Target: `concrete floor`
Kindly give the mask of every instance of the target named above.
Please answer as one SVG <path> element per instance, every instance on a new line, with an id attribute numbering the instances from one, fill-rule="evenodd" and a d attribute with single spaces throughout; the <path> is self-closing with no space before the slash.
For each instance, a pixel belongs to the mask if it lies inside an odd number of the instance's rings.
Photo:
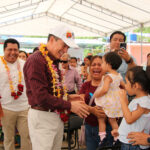
<path id="1" fill-rule="evenodd" d="M 77 145 L 74 150 L 86 150 L 86 147 L 81 147 L 78 149 Z M 67 147 L 68 145 L 67 141 L 63 141 L 62 147 Z M 4 150 L 3 144 L 0 144 L 0 150 Z M 22 149 L 16 148 L 16 150 L 20 150 Z M 66 148 L 66 150 L 67 150 L 67 149 Z M 72 150 L 73 150 L 73 149 L 72 148 Z"/>

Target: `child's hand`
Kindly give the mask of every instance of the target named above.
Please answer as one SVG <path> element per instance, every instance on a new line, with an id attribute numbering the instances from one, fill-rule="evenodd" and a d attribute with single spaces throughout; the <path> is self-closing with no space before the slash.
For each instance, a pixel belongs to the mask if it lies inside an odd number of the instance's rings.
<path id="1" fill-rule="evenodd" d="M 128 99 L 127 98 L 127 94 L 125 90 L 124 89 L 120 89 L 119 92 L 120 100 Z"/>
<path id="2" fill-rule="evenodd" d="M 118 129 L 113 129 L 111 132 L 112 136 L 114 137 L 118 137 L 119 136 Z"/>

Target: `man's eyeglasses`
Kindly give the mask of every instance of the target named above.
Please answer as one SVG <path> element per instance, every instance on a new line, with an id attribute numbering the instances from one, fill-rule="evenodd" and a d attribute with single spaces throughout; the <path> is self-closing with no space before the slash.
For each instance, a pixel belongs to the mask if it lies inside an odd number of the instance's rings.
<path id="1" fill-rule="evenodd" d="M 62 60 L 60 60 L 60 63 L 68 63 L 68 61 Z"/>

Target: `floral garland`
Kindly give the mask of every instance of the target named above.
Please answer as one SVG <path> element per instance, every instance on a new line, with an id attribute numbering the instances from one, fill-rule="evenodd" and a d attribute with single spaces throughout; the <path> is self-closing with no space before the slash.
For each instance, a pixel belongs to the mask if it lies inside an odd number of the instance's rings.
<path id="1" fill-rule="evenodd" d="M 10 74 L 10 70 L 8 66 L 6 61 L 5 60 L 3 56 L 1 57 L 0 57 L 2 62 L 5 66 L 5 68 L 8 76 L 10 91 L 11 89 L 11 96 L 14 97 L 14 100 L 18 99 L 20 95 L 22 95 L 23 90 L 24 86 L 21 84 L 22 80 L 22 72 L 21 71 L 19 62 L 17 61 L 18 76 L 18 83 L 17 88 L 18 88 L 17 92 L 15 92 L 12 79 Z M 1 99 L 1 95 L 0 97 Z"/>
<path id="2" fill-rule="evenodd" d="M 46 45 L 42 44 L 40 46 L 40 51 L 44 57 L 47 62 L 48 69 L 50 70 L 52 77 L 52 81 L 53 87 L 52 85 L 53 91 L 53 95 L 59 98 L 62 96 L 61 93 L 61 87 L 63 87 L 63 92 L 64 94 L 63 99 L 67 100 L 67 96 L 68 96 L 67 92 L 67 88 L 65 86 L 61 86 L 64 85 L 64 81 L 63 79 L 61 83 L 59 80 L 58 69 L 56 67 L 53 63 L 53 62 L 48 55 L 48 51 L 46 49 Z M 68 121 L 69 118 L 68 115 L 70 113 L 69 111 L 57 110 L 57 112 L 60 116 L 61 120 L 64 122 Z"/>

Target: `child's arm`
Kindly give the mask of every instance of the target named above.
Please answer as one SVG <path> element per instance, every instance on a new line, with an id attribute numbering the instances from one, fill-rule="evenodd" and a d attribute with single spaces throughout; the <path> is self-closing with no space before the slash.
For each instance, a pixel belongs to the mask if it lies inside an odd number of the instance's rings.
<path id="1" fill-rule="evenodd" d="M 125 84 L 123 80 L 122 79 L 120 83 L 121 89 L 125 89 Z M 126 98 L 124 99 L 126 102 L 128 106 L 129 102 L 127 98 L 127 94 L 126 93 Z"/>
<path id="2" fill-rule="evenodd" d="M 112 78 L 110 76 L 106 75 L 104 78 L 104 82 L 103 87 L 99 90 L 101 91 L 96 90 L 96 92 L 94 94 L 95 98 L 96 98 L 100 97 L 104 95 L 108 92 L 110 85 L 112 81 Z"/>
<path id="3" fill-rule="evenodd" d="M 112 136 L 114 137 L 118 137 L 119 135 L 118 129 L 113 129 L 111 132 Z"/>
<path id="4" fill-rule="evenodd" d="M 120 83 L 121 89 L 125 89 L 125 84 L 123 80 L 122 79 Z"/>
<path id="5" fill-rule="evenodd" d="M 132 112 L 129 110 L 128 105 L 126 102 L 127 96 L 126 95 L 126 91 L 124 90 L 120 90 L 119 92 L 120 96 L 120 100 L 123 113 L 123 115 L 125 119 L 128 124 L 132 124 L 134 122 L 144 114 L 147 110 L 148 109 L 143 108 L 139 106 L 138 106 L 136 110 Z"/>

